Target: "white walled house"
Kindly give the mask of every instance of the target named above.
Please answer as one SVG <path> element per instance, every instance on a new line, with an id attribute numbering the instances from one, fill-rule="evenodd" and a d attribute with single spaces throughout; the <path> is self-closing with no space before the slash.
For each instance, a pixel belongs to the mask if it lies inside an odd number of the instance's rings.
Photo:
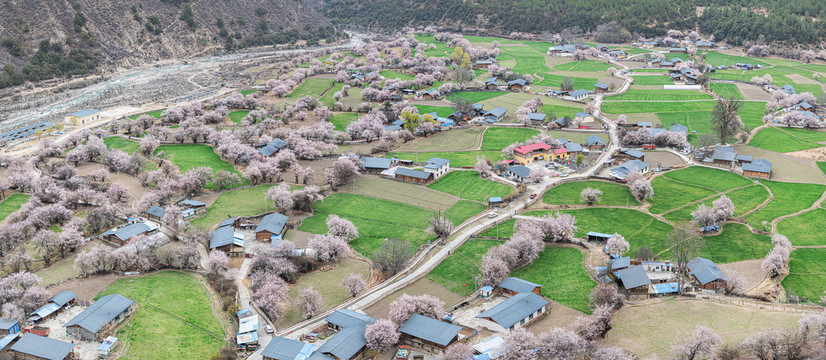
<path id="1" fill-rule="evenodd" d="M 549 302 L 533 292 L 525 292 L 513 296 L 496 306 L 476 316 L 479 322 L 479 326 L 488 330 L 507 334 L 514 330 L 525 326 L 545 312 Z"/>
<path id="2" fill-rule="evenodd" d="M 423 168 L 425 172 L 433 174 L 433 180 L 437 179 L 448 172 L 450 168 L 448 163 L 452 160 L 447 159 L 437 158 L 431 158 L 427 160 Z"/>

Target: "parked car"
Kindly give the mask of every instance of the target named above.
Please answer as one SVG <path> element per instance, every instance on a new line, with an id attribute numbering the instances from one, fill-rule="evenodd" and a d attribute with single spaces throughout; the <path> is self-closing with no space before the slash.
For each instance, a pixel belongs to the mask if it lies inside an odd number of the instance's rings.
<path id="1" fill-rule="evenodd" d="M 265 328 L 266 333 L 271 334 L 275 333 L 274 332 L 274 330 L 272 326 L 270 325 L 265 325 L 264 330 Z"/>
<path id="2" fill-rule="evenodd" d="M 537 195 L 538 194 L 534 193 L 530 195 L 530 199 L 535 199 Z"/>
<path id="3" fill-rule="evenodd" d="M 493 212 L 489 212 L 487 215 L 488 218 L 494 218 L 498 215 L 496 211 L 491 211 Z"/>
<path id="4" fill-rule="evenodd" d="M 560 177 L 567 177 L 570 175 L 567 173 L 563 173 L 565 174 L 561 174 Z"/>

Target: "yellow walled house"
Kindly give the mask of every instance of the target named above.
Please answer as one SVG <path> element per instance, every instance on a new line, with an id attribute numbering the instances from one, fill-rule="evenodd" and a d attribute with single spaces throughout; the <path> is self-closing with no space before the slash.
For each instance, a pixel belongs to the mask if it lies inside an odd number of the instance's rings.
<path id="1" fill-rule="evenodd" d="M 544 143 L 533 144 L 521 146 L 514 149 L 514 158 L 516 162 L 525 165 L 529 165 L 538 160 L 549 161 L 551 160 L 551 151 L 552 147 Z"/>
<path id="2" fill-rule="evenodd" d="M 64 119 L 65 123 L 76 126 L 85 124 L 88 122 L 94 121 L 100 119 L 101 112 L 95 109 L 86 109 L 79 111 L 66 115 Z"/>
<path id="3" fill-rule="evenodd" d="M 551 155 L 551 160 L 555 161 L 558 160 L 563 161 L 567 161 L 569 156 L 568 150 L 565 148 L 561 148 L 559 149 L 554 149 Z"/>

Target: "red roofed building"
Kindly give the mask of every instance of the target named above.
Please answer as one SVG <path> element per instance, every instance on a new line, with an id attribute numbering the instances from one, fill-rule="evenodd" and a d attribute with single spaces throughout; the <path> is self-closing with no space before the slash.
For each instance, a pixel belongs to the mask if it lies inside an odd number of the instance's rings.
<path id="1" fill-rule="evenodd" d="M 535 143 L 537 144 L 526 145 L 518 147 L 514 149 L 514 157 L 516 161 L 524 165 L 531 165 L 534 161 L 539 160 L 549 161 L 551 155 L 550 150 L 553 148 L 549 145 L 544 143 Z"/>
<path id="2" fill-rule="evenodd" d="M 561 148 L 557 149 L 554 149 L 552 154 L 551 155 L 551 160 L 557 160 L 557 159 L 561 160 L 565 160 L 568 156 L 568 150 L 565 148 Z"/>

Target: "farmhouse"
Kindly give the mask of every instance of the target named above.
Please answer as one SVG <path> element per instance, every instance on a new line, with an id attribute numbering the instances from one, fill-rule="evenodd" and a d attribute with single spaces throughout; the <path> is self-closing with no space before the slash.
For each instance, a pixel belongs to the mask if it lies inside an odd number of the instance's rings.
<path id="1" fill-rule="evenodd" d="M 366 326 L 375 322 L 376 320 L 370 316 L 347 309 L 335 311 L 324 320 L 328 323 L 327 327 L 338 332 L 326 341 L 308 360 L 327 360 L 331 359 L 348 360 L 356 358 L 361 354 L 367 344 L 364 335 Z"/>
<path id="2" fill-rule="evenodd" d="M 568 45 L 563 45 L 550 47 L 547 53 L 548 55 L 561 56 L 572 56 L 576 49 L 576 45 L 572 44 L 566 44 Z"/>
<path id="3" fill-rule="evenodd" d="M 631 259 L 629 255 L 624 257 L 613 258 L 609 260 L 609 271 L 614 272 L 621 270 L 626 269 L 631 266 Z"/>
<path id="4" fill-rule="evenodd" d="M 624 180 L 629 174 L 636 171 L 642 174 L 648 173 L 650 164 L 639 160 L 633 159 L 635 160 L 630 160 L 612 169 L 609 174 L 616 179 L 620 180 Z"/>
<path id="5" fill-rule="evenodd" d="M 715 263 L 710 260 L 700 257 L 695 257 L 687 262 L 687 267 L 691 276 L 697 287 L 706 290 L 719 290 L 724 289 L 728 280 L 725 274 L 719 269 Z"/>
<path id="6" fill-rule="evenodd" d="M 583 148 L 581 144 L 570 142 L 569 142 L 564 145 L 566 150 L 567 150 L 568 156 L 575 157 L 583 152 Z"/>
<path id="7" fill-rule="evenodd" d="M 392 167 L 393 159 L 382 158 L 368 157 L 362 157 L 361 160 L 362 160 L 361 171 L 369 173 L 379 173 Z"/>
<path id="8" fill-rule="evenodd" d="M 558 149 L 554 149 L 551 156 L 552 160 L 558 160 L 562 162 L 568 160 L 568 150 L 565 148 L 560 148 Z"/>
<path id="9" fill-rule="evenodd" d="M 579 90 L 572 91 L 568 94 L 568 98 L 577 101 L 582 100 L 588 97 L 588 91 L 584 89 L 577 89 Z"/>
<path id="10" fill-rule="evenodd" d="M 131 224 L 116 230 L 115 229 L 111 229 L 101 234 L 101 237 L 108 241 L 118 244 L 122 246 L 129 242 L 130 239 L 137 235 L 148 234 L 157 230 L 157 225 L 142 222 L 136 223 Z"/>
<path id="11" fill-rule="evenodd" d="M 732 166 L 734 162 L 736 155 L 735 151 L 732 147 L 722 146 L 717 146 L 712 156 L 712 160 L 715 165 L 728 166 Z"/>
<path id="12" fill-rule="evenodd" d="M 598 44 L 595 48 L 601 52 L 608 52 L 609 50 L 608 46 L 607 46 L 603 44 Z"/>
<path id="13" fill-rule="evenodd" d="M 550 161 L 550 154 L 551 146 L 544 143 L 537 143 L 530 145 L 526 145 L 514 148 L 514 159 L 519 163 L 525 165 L 530 165 L 536 160 Z"/>
<path id="14" fill-rule="evenodd" d="M 448 159 L 436 158 L 429 158 L 425 163 L 423 168 L 425 172 L 433 175 L 433 180 L 436 180 L 445 174 L 449 171 L 449 162 L 452 161 Z"/>
<path id="15" fill-rule="evenodd" d="M 673 268 L 672 263 L 666 260 L 667 261 L 641 261 L 640 264 L 646 271 L 655 272 L 671 272 Z"/>
<path id="16" fill-rule="evenodd" d="M 501 332 L 506 334 L 517 328 L 523 327 L 530 322 L 544 313 L 549 302 L 533 292 L 517 294 L 488 310 L 476 316 L 479 320 L 480 327 L 496 332 Z"/>
<path id="17" fill-rule="evenodd" d="M 608 91 L 609 87 L 609 85 L 599 82 L 594 85 L 594 92 L 597 93 L 604 93 Z"/>
<path id="18" fill-rule="evenodd" d="M 511 166 L 507 168 L 507 173 L 511 176 L 517 181 L 520 182 L 524 181 L 524 179 L 528 177 L 530 173 L 530 169 L 528 167 L 521 165 L 517 165 L 515 166 Z"/>
<path id="19" fill-rule="evenodd" d="M 576 118 L 579 118 L 583 120 L 583 122 L 592 122 L 595 120 L 594 116 L 588 113 L 584 112 L 577 112 L 575 115 Z"/>
<path id="20" fill-rule="evenodd" d="M 562 117 L 553 121 L 553 125 L 554 125 L 559 128 L 563 128 L 567 126 L 569 124 L 569 120 L 568 117 Z"/>
<path id="21" fill-rule="evenodd" d="M 401 333 L 401 343 L 429 351 L 434 351 L 442 350 L 457 341 L 461 327 L 437 320 L 418 314 L 413 314 L 398 331 Z"/>
<path id="22" fill-rule="evenodd" d="M 702 50 L 708 50 L 712 49 L 716 46 L 716 42 L 706 41 L 698 41 L 696 44 L 697 49 Z"/>
<path id="23" fill-rule="evenodd" d="M 394 172 L 394 176 L 395 180 L 419 184 L 427 184 L 433 180 L 432 174 L 424 171 L 418 170 L 402 167 L 396 167 Z"/>
<path id="24" fill-rule="evenodd" d="M 162 219 L 165 214 L 165 209 L 160 207 L 154 206 L 152 206 L 144 213 L 146 217 L 159 221 Z"/>
<path id="25" fill-rule="evenodd" d="M 257 149 L 257 152 L 266 157 L 272 156 L 274 154 L 287 146 L 288 146 L 288 142 L 279 138 L 276 138 L 268 143 L 268 144 L 261 148 Z"/>
<path id="26" fill-rule="evenodd" d="M 82 110 L 69 114 L 64 117 L 64 122 L 71 125 L 82 125 L 92 121 L 100 119 L 101 111 L 91 108 Z"/>
<path id="27" fill-rule="evenodd" d="M 618 158 L 627 159 L 632 159 L 641 160 L 643 159 L 645 154 L 642 152 L 636 149 L 629 149 L 624 151 L 623 151 L 619 154 Z"/>
<path id="28" fill-rule="evenodd" d="M 744 164 L 742 165 L 743 175 L 747 176 L 763 178 L 771 178 L 772 172 L 772 163 L 766 159 L 761 158 L 754 160 L 750 163 Z"/>
<path id="29" fill-rule="evenodd" d="M 615 273 L 618 282 L 621 283 L 623 288 L 628 296 L 648 295 L 648 289 L 651 282 L 643 267 L 639 265 L 636 265 L 619 271 Z"/>
<path id="30" fill-rule="evenodd" d="M 135 306 L 133 301 L 119 294 L 113 294 L 102 297 L 93 304 L 64 325 L 69 335 L 77 337 L 87 341 L 95 341 L 105 337 L 107 332 L 132 312 Z"/>
<path id="31" fill-rule="evenodd" d="M 499 106 L 495 108 L 488 111 L 484 112 L 484 116 L 488 119 L 487 121 L 491 123 L 501 121 L 507 112 L 507 109 L 501 106 Z"/>
<path id="32" fill-rule="evenodd" d="M 442 95 L 438 90 L 432 89 L 422 93 L 421 96 L 424 99 L 437 99 L 441 98 Z"/>
<path id="33" fill-rule="evenodd" d="M 272 213 L 263 217 L 261 221 L 255 229 L 256 240 L 261 241 L 280 240 L 286 228 L 286 224 L 288 217 L 279 213 Z"/>
<path id="34" fill-rule="evenodd" d="M 797 92 L 793 86 L 789 84 L 785 84 L 781 89 L 781 91 L 787 94 L 792 95 L 797 93 Z"/>
<path id="35" fill-rule="evenodd" d="M 401 126 L 397 125 L 388 125 L 384 126 L 384 132 L 390 132 L 399 131 L 403 129 Z"/>
<path id="36" fill-rule="evenodd" d="M 62 341 L 36 335 L 30 333 L 26 333 L 21 336 L 20 340 L 10 347 L 9 352 L 14 359 L 29 360 L 65 360 L 74 359 L 74 344 Z"/>
<path id="37" fill-rule="evenodd" d="M 687 49 L 684 47 L 673 47 L 669 48 L 669 53 L 687 53 Z"/>
<path id="38" fill-rule="evenodd" d="M 503 294 L 508 295 L 515 295 L 519 293 L 534 293 L 540 296 L 541 285 L 530 282 L 519 278 L 513 277 L 508 277 L 500 283 L 497 287 L 497 289 L 502 291 Z"/>
<path id="39" fill-rule="evenodd" d="M 194 209 L 196 212 L 200 212 L 206 209 L 206 203 L 200 201 L 188 199 L 187 199 L 185 200 L 184 200 L 179 203 L 180 205 Z"/>
<path id="40" fill-rule="evenodd" d="M 599 150 L 603 150 L 607 145 L 605 141 L 600 137 L 596 135 L 590 135 L 585 139 L 586 143 L 586 147 L 591 151 Z"/>
<path id="41" fill-rule="evenodd" d="M 528 119 L 532 121 L 534 123 L 543 124 L 545 121 L 547 115 L 542 113 L 528 113 L 527 115 Z"/>
<path id="42" fill-rule="evenodd" d="M 498 78 L 496 77 L 490 77 L 485 80 L 485 89 L 490 90 L 498 90 L 499 88 Z"/>
<path id="43" fill-rule="evenodd" d="M 241 218 L 237 217 L 228 217 L 228 218 L 220 222 L 218 226 L 219 228 L 226 227 L 230 227 L 235 228 L 239 227 Z"/>
<path id="44" fill-rule="evenodd" d="M 3 336 L 11 334 L 16 334 L 20 332 L 20 323 L 16 320 L 5 318 L 0 318 L 0 336 Z"/>
<path id="45" fill-rule="evenodd" d="M 65 290 L 49 299 L 45 304 L 30 314 L 28 321 L 35 323 L 37 323 L 50 318 L 56 315 L 61 311 L 71 306 L 74 302 L 77 295 L 70 290 Z"/>
<path id="46" fill-rule="evenodd" d="M 507 83 L 507 88 L 512 91 L 519 91 L 523 89 L 523 88 L 527 86 L 527 82 L 525 79 L 519 78 L 518 79 L 512 80 Z"/>
<path id="47" fill-rule="evenodd" d="M 653 127 L 653 123 L 652 122 L 640 121 L 641 122 L 637 122 L 636 127 L 639 128 L 651 128 Z"/>
<path id="48" fill-rule="evenodd" d="M 623 59 L 627 58 L 629 54 L 626 52 L 622 50 L 612 50 L 607 54 L 612 57 L 618 59 Z"/>
<path id="49" fill-rule="evenodd" d="M 288 339 L 282 337 L 274 336 L 261 354 L 264 360 L 301 360 L 309 358 L 315 349 L 316 345 L 294 340 Z"/>
<path id="50" fill-rule="evenodd" d="M 663 68 L 672 68 L 674 65 L 674 63 L 670 61 L 661 61 L 660 63 L 660 67 Z"/>
<path id="51" fill-rule="evenodd" d="M 242 256 L 243 254 L 244 239 L 243 234 L 234 232 L 234 226 L 222 226 L 211 233 L 210 245 L 210 250 L 215 249 L 223 251 L 230 256 Z"/>
<path id="52" fill-rule="evenodd" d="M 684 125 L 680 124 L 676 124 L 669 127 L 669 129 L 670 132 L 680 132 L 685 134 L 688 135 L 688 128 Z"/>

